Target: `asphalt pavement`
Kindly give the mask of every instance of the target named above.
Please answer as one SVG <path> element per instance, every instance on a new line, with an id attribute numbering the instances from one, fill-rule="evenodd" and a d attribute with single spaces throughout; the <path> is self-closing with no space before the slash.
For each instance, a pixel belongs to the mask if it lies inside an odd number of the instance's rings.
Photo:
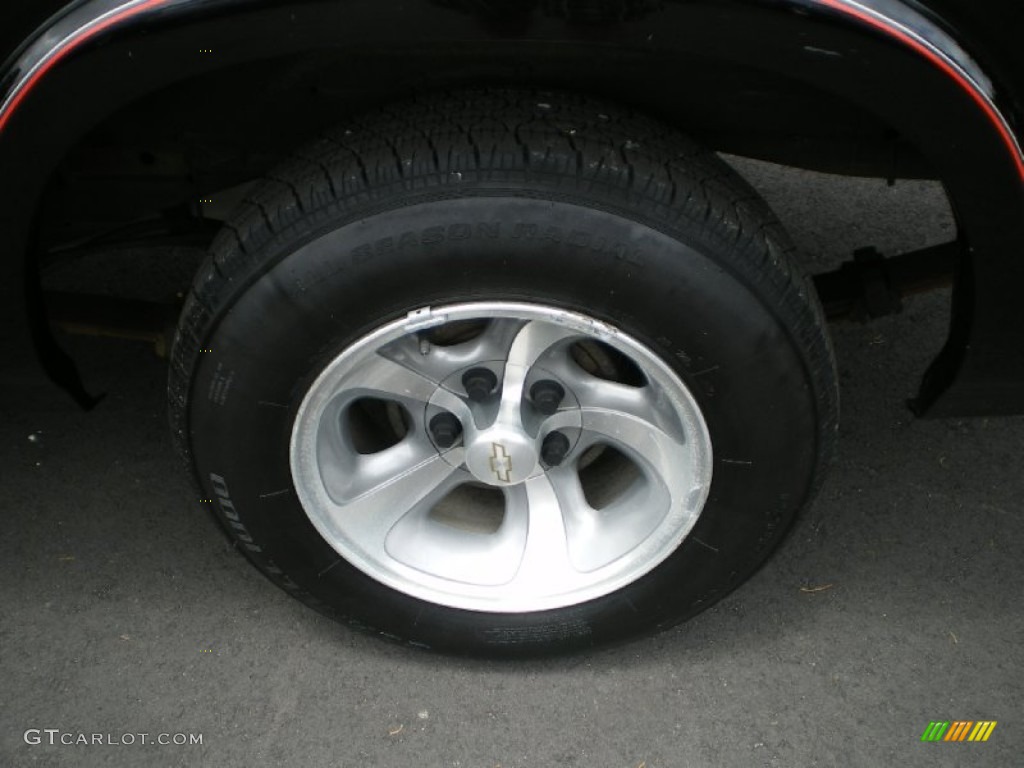
<path id="1" fill-rule="evenodd" d="M 108 396 L 88 415 L 37 376 L 29 361 L 8 356 L 0 371 L 0 766 L 245 766 L 473 768 L 743 766 L 1020 766 L 1024 743 L 1022 575 L 1024 530 L 1024 418 L 915 420 L 905 406 L 927 362 L 943 342 L 950 296 L 941 292 L 908 300 L 904 314 L 866 324 L 832 325 L 842 385 L 842 430 L 838 458 L 821 493 L 776 555 L 749 583 L 702 615 L 658 636 L 570 657 L 511 663 L 471 661 L 402 648 L 334 624 L 273 587 L 232 550 L 199 503 L 170 445 L 164 405 L 165 366 L 143 342 L 64 337 L 80 361 L 89 387 Z M 948 240 L 954 229 L 940 189 L 929 183 L 848 181 L 742 163 L 804 248 L 809 269 L 823 269 L 865 244 L 894 253 Z M 100 254 L 51 268 L 46 279 L 55 286 L 104 291 L 131 285 L 139 296 L 162 297 L 181 289 L 197 254 L 174 249 Z M 986 743 L 921 742 L 931 721 L 997 721 Z"/>

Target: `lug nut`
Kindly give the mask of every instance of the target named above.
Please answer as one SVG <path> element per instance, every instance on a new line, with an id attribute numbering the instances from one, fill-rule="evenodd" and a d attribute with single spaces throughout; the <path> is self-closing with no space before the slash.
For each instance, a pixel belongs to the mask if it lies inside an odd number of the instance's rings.
<path id="1" fill-rule="evenodd" d="M 475 402 L 482 402 L 496 389 L 498 379 L 495 373 L 489 369 L 481 367 L 469 370 L 462 376 L 462 382 L 467 392 L 469 399 Z"/>
<path id="2" fill-rule="evenodd" d="M 554 414 L 557 410 L 565 395 L 565 390 L 558 382 L 551 380 L 542 380 L 534 383 L 530 390 L 530 396 L 535 406 L 540 413 L 546 416 Z"/>
<path id="3" fill-rule="evenodd" d="M 544 463 L 552 467 L 560 465 L 568 453 L 570 448 L 570 443 L 569 439 L 565 434 L 556 431 L 548 434 L 544 439 L 541 449 L 541 458 Z"/>
<path id="4" fill-rule="evenodd" d="M 443 412 L 434 416 L 429 423 L 429 429 L 434 441 L 438 447 L 445 449 L 450 448 L 456 441 L 461 433 L 462 429 L 461 423 L 454 414 L 447 412 Z"/>

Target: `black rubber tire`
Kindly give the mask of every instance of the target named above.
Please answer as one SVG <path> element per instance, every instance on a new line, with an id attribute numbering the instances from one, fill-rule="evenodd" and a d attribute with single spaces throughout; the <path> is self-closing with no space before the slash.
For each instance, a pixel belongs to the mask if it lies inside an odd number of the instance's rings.
<path id="1" fill-rule="evenodd" d="M 655 121 L 598 101 L 564 94 L 497 90 L 451 94 L 395 106 L 354 120 L 305 149 L 259 184 L 221 232 L 188 297 L 173 348 L 169 387 L 170 417 L 179 447 L 230 536 L 259 569 L 294 596 L 351 625 L 415 645 L 462 653 L 504 655 L 559 651 L 608 642 L 669 626 L 711 605 L 752 574 L 780 539 L 815 489 L 836 437 L 838 397 L 833 357 L 814 289 L 793 267 L 789 240 L 757 194 L 713 154 Z M 422 306 L 479 299 L 526 300 L 581 311 L 619 327 L 663 356 L 695 395 L 711 433 L 715 459 L 711 495 L 695 528 L 671 556 L 645 576 L 613 594 L 568 608 L 525 614 L 496 614 L 457 610 L 424 602 L 381 585 L 341 559 L 314 529 L 295 495 L 289 465 L 289 441 L 294 415 L 310 383 L 327 362 L 365 333 Z"/>

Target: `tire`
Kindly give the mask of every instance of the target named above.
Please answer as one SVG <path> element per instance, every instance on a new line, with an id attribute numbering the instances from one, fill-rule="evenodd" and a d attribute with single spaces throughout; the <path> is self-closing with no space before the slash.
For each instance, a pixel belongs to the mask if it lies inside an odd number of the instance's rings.
<path id="1" fill-rule="evenodd" d="M 306 148 L 260 183 L 218 236 L 186 302 L 172 353 L 169 412 L 178 447 L 231 538 L 263 573 L 297 598 L 352 626 L 421 647 L 459 653 L 506 656 L 564 651 L 615 641 L 671 626 L 711 605 L 755 572 L 814 493 L 835 439 L 838 399 L 833 358 L 814 290 L 790 263 L 792 245 L 761 199 L 717 157 L 661 124 L 604 103 L 570 95 L 500 90 L 459 93 L 402 105 L 355 120 Z"/>

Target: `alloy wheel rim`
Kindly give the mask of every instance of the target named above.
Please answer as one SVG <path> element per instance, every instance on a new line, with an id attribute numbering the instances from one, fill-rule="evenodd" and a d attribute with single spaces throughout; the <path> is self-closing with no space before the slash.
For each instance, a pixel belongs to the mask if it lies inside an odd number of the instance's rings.
<path id="1" fill-rule="evenodd" d="M 612 326 L 582 314 L 535 303 L 475 302 L 417 310 L 360 338 L 334 358 L 311 385 L 299 408 L 291 435 L 290 460 L 295 490 L 310 521 L 339 555 L 372 578 L 413 597 L 453 608 L 507 613 L 550 610 L 605 596 L 641 578 L 674 552 L 700 517 L 711 483 L 713 446 L 695 397 L 672 370 L 644 344 Z"/>

